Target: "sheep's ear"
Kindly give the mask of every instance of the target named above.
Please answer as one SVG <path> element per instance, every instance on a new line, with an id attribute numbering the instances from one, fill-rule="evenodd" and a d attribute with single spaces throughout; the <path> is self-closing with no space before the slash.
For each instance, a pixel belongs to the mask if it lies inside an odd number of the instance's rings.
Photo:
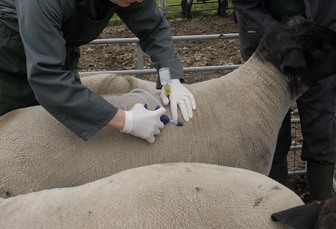
<path id="1" fill-rule="evenodd" d="M 304 58 L 303 52 L 301 49 L 295 48 L 297 49 L 293 49 L 287 52 L 283 57 L 280 64 L 280 69 L 284 72 L 291 75 L 298 74 L 306 65 L 305 56 Z"/>
<path id="2" fill-rule="evenodd" d="M 312 203 L 292 208 L 276 213 L 272 214 L 271 219 L 276 222 L 279 222 L 288 226 L 295 229 L 313 229 L 316 223 L 317 219 L 317 213 L 320 202 L 314 202 Z"/>

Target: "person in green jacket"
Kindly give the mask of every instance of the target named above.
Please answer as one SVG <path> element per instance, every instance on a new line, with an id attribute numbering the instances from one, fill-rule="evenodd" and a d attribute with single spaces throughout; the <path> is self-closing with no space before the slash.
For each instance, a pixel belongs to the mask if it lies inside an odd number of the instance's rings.
<path id="1" fill-rule="evenodd" d="M 183 68 L 181 62 L 174 52 L 171 32 L 168 22 L 154 0 L 11 0 L 0 0 L 0 116 L 14 109 L 40 104 L 52 115 L 64 125 L 84 140 L 89 139 L 105 126 L 111 127 L 144 139 L 151 143 L 155 142 L 155 135 L 158 135 L 164 126 L 159 117 L 167 111 L 163 108 L 152 111 L 145 109 L 143 105 L 137 104 L 129 111 L 118 109 L 107 102 L 100 96 L 94 93 L 80 83 L 80 79 L 76 68 L 80 55 L 79 47 L 97 38 L 108 23 L 112 16 L 116 13 L 126 25 L 139 39 L 139 43 L 143 51 L 150 55 L 153 66 L 158 70 L 163 67 L 170 67 L 172 79 L 171 92 L 170 98 L 162 96 L 163 103 L 166 105 L 170 103 L 173 119 L 178 120 L 177 106 L 179 107 L 183 116 L 186 121 L 192 118 L 196 105 L 194 97 L 181 83 L 183 79 Z M 162 87 L 158 78 L 157 85 L 158 89 Z"/>
<path id="2" fill-rule="evenodd" d="M 311 199 L 307 201 L 322 200 L 328 199 L 332 194 L 334 167 L 336 159 L 336 82 L 334 77 L 328 77 L 309 88 L 297 101 L 303 138 L 303 145 L 301 155 L 302 160 L 307 162 L 307 174 L 310 198 Z M 232 0 L 236 12 L 239 30 L 241 56 L 246 60 L 252 55 L 258 45 L 263 33 L 267 28 L 280 23 L 290 17 L 296 15 L 301 15 L 313 22 L 319 25 L 324 26 L 336 31 L 336 15 L 334 11 L 336 5 L 336 1 L 330 0 Z M 290 114 L 289 111 L 280 128 L 271 171 L 269 176 L 283 184 L 288 185 L 288 178 L 287 157 L 291 144 L 291 137 Z"/>

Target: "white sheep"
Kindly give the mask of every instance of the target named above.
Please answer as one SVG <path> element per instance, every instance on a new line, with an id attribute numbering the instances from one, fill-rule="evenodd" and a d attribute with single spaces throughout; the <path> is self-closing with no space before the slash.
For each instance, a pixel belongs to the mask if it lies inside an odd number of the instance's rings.
<path id="1" fill-rule="evenodd" d="M 149 229 L 168 228 L 200 229 L 221 228 L 259 228 L 284 228 L 284 226 L 271 220 L 272 213 L 304 204 L 300 198 L 291 190 L 264 175 L 255 172 L 237 168 L 205 164 L 191 163 L 174 163 L 153 165 L 127 170 L 116 174 L 78 187 L 45 190 L 0 200 L 0 228 L 9 228 L 13 229 L 60 228 L 82 229 L 89 228 L 130 228 L 134 229 L 143 228 Z"/>
<path id="2" fill-rule="evenodd" d="M 268 175 L 270 169 L 278 132 L 284 116 L 299 94 L 293 92 L 301 91 L 303 82 L 311 83 L 314 77 L 322 78 L 336 72 L 336 48 L 336 33 L 296 18 L 265 35 L 256 53 L 244 65 L 227 75 L 220 78 L 193 84 L 187 86 L 197 99 L 197 109 L 192 120 L 181 127 L 168 124 L 161 132 L 153 145 L 143 140 L 108 128 L 103 129 L 94 137 L 86 141 L 81 140 L 57 121 L 40 106 L 19 109 L 8 113 L 0 118 L 0 197 L 7 197 L 39 190 L 79 185 L 109 176 L 123 170 L 151 164 L 177 162 L 196 162 L 223 165 L 244 168 Z M 134 78 L 125 78 L 121 83 L 128 91 L 136 87 L 148 89 L 155 87 L 154 83 Z M 115 104 L 120 97 L 109 95 L 104 98 Z M 310 36 L 316 41 L 316 48 L 311 41 Z M 105 80 L 121 80 L 114 77 Z M 275 40 L 281 43 L 274 44 Z"/>

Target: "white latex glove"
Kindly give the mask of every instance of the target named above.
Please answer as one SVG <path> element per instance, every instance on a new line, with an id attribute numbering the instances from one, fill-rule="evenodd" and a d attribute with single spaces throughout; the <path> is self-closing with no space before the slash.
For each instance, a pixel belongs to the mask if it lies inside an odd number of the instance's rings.
<path id="1" fill-rule="evenodd" d="M 194 97 L 188 89 L 182 84 L 181 83 L 179 79 L 172 79 L 171 81 L 169 98 L 164 94 L 164 90 L 161 90 L 161 99 L 164 105 L 168 105 L 170 101 L 171 112 L 172 114 L 172 119 L 177 121 L 178 120 L 178 116 L 177 105 L 179 106 L 180 110 L 185 121 L 189 121 L 193 116 L 193 112 L 196 108 L 196 102 Z"/>
<path id="2" fill-rule="evenodd" d="M 166 112 L 166 109 L 162 108 L 162 107 L 156 110 L 152 111 L 146 109 L 143 104 L 138 103 L 129 111 L 125 111 L 125 123 L 124 128 L 121 132 L 128 133 L 146 140 L 150 143 L 154 143 L 155 139 L 155 135 L 159 134 L 164 125 L 160 120 L 160 116 Z"/>

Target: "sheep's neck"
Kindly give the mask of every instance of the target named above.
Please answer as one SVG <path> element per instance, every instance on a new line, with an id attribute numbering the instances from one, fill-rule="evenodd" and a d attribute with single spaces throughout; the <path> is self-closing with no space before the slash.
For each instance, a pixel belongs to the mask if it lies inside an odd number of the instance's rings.
<path id="1" fill-rule="evenodd" d="M 254 99 L 253 104 L 260 104 L 261 107 L 266 107 L 262 104 L 267 104 L 268 108 L 267 109 L 271 108 L 277 111 L 277 113 L 281 113 L 281 111 L 285 111 L 285 114 L 289 108 L 293 103 L 295 101 L 290 90 L 286 76 L 277 69 L 272 65 L 270 63 L 261 61 L 258 57 L 252 56 L 241 68 L 237 69 L 238 73 L 234 73 L 234 72 L 230 75 L 228 75 L 232 80 L 237 81 L 238 87 L 243 92 L 248 93 L 250 98 Z M 225 77 L 223 83 L 225 83 Z"/>
<path id="2" fill-rule="evenodd" d="M 257 116 L 261 117 L 266 128 L 265 131 L 271 131 L 271 127 L 275 128 L 274 131 L 278 132 L 283 119 L 288 110 L 295 100 L 291 92 L 285 75 L 282 73 L 272 65 L 266 62 L 263 62 L 254 56 L 247 61 L 247 62 L 239 71 L 238 77 L 241 85 L 240 86 L 243 91 L 249 91 L 249 96 L 251 99 L 250 104 L 256 108 L 258 108 L 253 110 Z"/>
<path id="3" fill-rule="evenodd" d="M 230 134 L 230 141 L 236 140 L 238 144 L 245 144 L 243 148 L 250 152 L 262 152 L 269 151 L 268 155 L 273 154 L 277 137 L 283 118 L 294 101 L 291 95 L 289 87 L 284 75 L 273 66 L 267 63 L 262 62 L 253 56 L 244 65 L 227 75 L 217 79 L 199 83 L 198 86 L 192 87 L 192 91 L 196 98 L 198 109 L 195 113 L 197 116 L 202 117 L 216 121 L 215 124 L 207 129 L 208 132 L 213 131 L 224 130 Z M 265 163 L 271 159 L 266 157 Z M 212 134 L 216 137 L 216 132 Z"/>
<path id="4" fill-rule="evenodd" d="M 264 119 L 264 121 L 269 121 L 271 127 L 274 124 L 269 117 L 274 117 L 271 119 L 277 119 L 282 120 L 290 107 L 294 103 L 294 99 L 290 91 L 288 83 L 284 75 L 272 65 L 267 62 L 263 62 L 254 56 L 252 56 L 247 62 L 238 69 L 227 76 L 227 78 L 221 78 L 223 84 L 229 83 L 229 81 L 236 82 L 235 87 L 237 91 L 235 94 L 236 100 L 241 96 L 245 98 L 244 104 L 252 107 L 252 112 L 259 112 L 255 115 L 261 115 Z M 246 103 L 248 101 L 251 103 Z M 245 108 L 249 110 L 248 107 Z"/>
<path id="5" fill-rule="evenodd" d="M 200 83 L 194 95 L 202 94 L 200 96 L 205 97 L 209 96 L 207 104 L 214 102 L 213 106 L 217 106 L 220 104 L 216 104 L 219 100 L 223 100 L 225 106 L 230 106 L 235 107 L 235 104 L 242 104 L 246 109 L 258 107 L 260 108 L 260 112 L 265 113 L 269 112 L 283 115 L 287 113 L 288 110 L 295 100 L 291 92 L 285 75 L 268 62 L 262 62 L 257 57 L 253 56 L 239 68 L 232 72 L 220 78 Z M 212 96 L 220 98 L 214 100 Z M 205 100 L 201 98 L 197 100 Z"/>

